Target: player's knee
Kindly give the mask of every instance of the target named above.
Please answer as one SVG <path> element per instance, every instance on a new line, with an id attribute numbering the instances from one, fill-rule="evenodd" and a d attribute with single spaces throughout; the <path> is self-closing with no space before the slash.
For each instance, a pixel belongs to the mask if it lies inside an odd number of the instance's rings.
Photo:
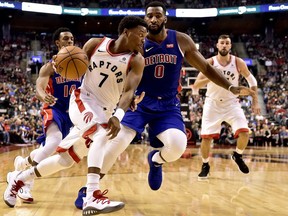
<path id="1" fill-rule="evenodd" d="M 68 168 L 72 166 L 74 164 L 74 160 L 73 159 L 68 153 L 69 152 L 62 152 L 64 153 L 60 153 L 59 164 L 64 167 Z"/>
<path id="2" fill-rule="evenodd" d="M 186 136 L 181 136 L 180 138 L 179 136 L 177 140 L 174 140 L 173 144 L 171 146 L 171 153 L 172 151 L 174 155 L 178 158 L 180 158 L 183 153 L 185 152 L 187 145 L 187 140 Z"/>
<path id="3" fill-rule="evenodd" d="M 238 134 L 238 138 L 245 139 L 247 139 L 248 141 L 249 137 L 249 133 L 247 132 L 241 132 Z"/>

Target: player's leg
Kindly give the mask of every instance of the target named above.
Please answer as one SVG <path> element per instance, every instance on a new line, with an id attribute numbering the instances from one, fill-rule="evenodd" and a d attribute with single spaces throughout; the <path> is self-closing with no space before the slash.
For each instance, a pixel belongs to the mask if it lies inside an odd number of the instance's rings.
<path id="1" fill-rule="evenodd" d="M 87 187 L 86 194 L 86 198 L 83 205 L 83 215 L 93 215 L 95 214 L 113 212 L 119 210 L 124 207 L 124 202 L 109 201 L 108 197 L 104 196 L 108 191 L 107 189 L 101 192 L 100 187 L 100 172 L 102 168 L 105 153 L 105 149 L 109 138 L 107 135 L 107 131 L 102 126 L 98 126 L 97 130 L 92 136 L 93 141 L 90 146 L 87 158 L 88 170 L 86 186 Z"/>
<path id="2" fill-rule="evenodd" d="M 249 130 L 246 118 L 244 112 L 241 107 L 241 106 L 237 100 L 230 109 L 230 111 L 226 113 L 227 117 L 227 121 L 231 126 L 234 133 L 234 137 L 237 138 L 237 144 L 236 149 L 233 153 L 231 157 L 236 163 L 240 171 L 246 174 L 249 173 L 249 169 L 242 158 L 242 155 L 249 142 Z"/>
<path id="3" fill-rule="evenodd" d="M 10 207 L 14 207 L 16 203 L 16 196 L 21 188 L 25 186 L 25 182 L 33 180 L 38 177 L 47 176 L 55 173 L 61 170 L 71 167 L 74 163 L 73 159 L 72 159 L 68 153 L 69 152 L 64 152 L 66 153 L 57 154 L 49 157 L 40 162 L 36 167 L 32 167 L 26 170 L 22 171 L 17 171 L 11 172 L 7 174 L 7 179 L 8 185 L 4 193 L 4 200 L 6 204 Z"/>
<path id="4" fill-rule="evenodd" d="M 79 131 L 75 126 L 71 131 L 61 142 L 57 151 L 60 153 L 47 158 L 43 160 L 36 166 L 30 168 L 24 171 L 16 171 L 8 173 L 7 178 L 8 185 L 5 191 L 4 196 L 4 200 L 7 205 L 14 208 L 16 201 L 16 197 L 20 189 L 24 186 L 27 181 L 33 180 L 38 177 L 47 176 L 55 173 L 61 170 L 66 169 L 70 167 L 74 164 L 74 161 L 79 162 L 83 157 L 87 155 L 87 148 L 85 144 L 85 139 L 79 136 Z"/>
<path id="5" fill-rule="evenodd" d="M 150 169 L 149 172 L 148 177 L 148 181 L 149 185 L 152 190 L 157 190 L 161 187 L 162 181 L 162 166 L 164 163 L 176 161 L 178 159 L 179 159 L 184 152 L 186 148 L 187 142 L 187 138 L 185 133 L 181 130 L 174 128 L 170 128 L 157 135 L 157 138 L 163 143 L 163 147 L 159 150 L 155 150 L 151 151 L 148 155 L 148 161 Z"/>
<path id="6" fill-rule="evenodd" d="M 211 146 L 211 142 L 213 141 L 213 138 L 219 138 L 219 134 L 221 129 L 221 122 L 223 121 L 223 117 L 221 112 L 216 113 L 219 109 L 217 107 L 216 102 L 209 98 L 206 98 L 205 101 L 203 109 L 201 131 L 201 147 L 202 165 L 200 173 L 198 175 L 198 179 L 207 179 L 208 175 L 210 171 L 209 159 L 209 155 Z"/>
<path id="7" fill-rule="evenodd" d="M 108 141 L 108 142 L 105 147 L 105 153 L 102 167 L 100 175 L 100 179 L 104 177 L 108 172 L 111 168 L 117 159 L 120 154 L 127 148 L 135 136 L 136 135 L 136 131 L 121 124 L 121 129 L 117 136 L 113 139 Z M 83 200 L 86 196 L 87 192 L 87 188 L 88 187 L 84 186 L 79 189 L 77 199 L 76 197 L 75 204 L 76 208 L 81 209 L 82 209 L 83 204 Z"/>
<path id="8" fill-rule="evenodd" d="M 209 156 L 211 143 L 213 140 L 214 139 L 208 137 L 206 138 L 202 138 L 201 142 L 200 151 L 201 149 L 202 163 L 201 171 L 198 175 L 198 178 L 201 179 L 207 179 L 208 177 L 209 171 L 210 173 Z"/>
<path id="9" fill-rule="evenodd" d="M 41 161 L 51 155 L 55 152 L 58 145 L 61 142 L 62 138 L 62 133 L 59 129 L 58 125 L 53 121 L 47 128 L 46 133 L 45 145 L 38 149 L 31 152 L 29 156 L 25 158 L 23 158 L 20 156 L 16 157 L 14 162 L 15 170 L 19 170 L 19 167 L 24 167 L 23 165 L 27 164 L 27 162 L 31 163 L 34 167 L 35 166 Z M 26 202 L 29 203 L 34 201 L 33 197 L 31 193 L 31 189 L 32 190 L 34 185 L 34 181 L 30 181 L 32 182 L 26 182 L 25 186 L 21 188 L 21 189 L 18 194 L 18 197 L 24 201 L 22 202 Z"/>

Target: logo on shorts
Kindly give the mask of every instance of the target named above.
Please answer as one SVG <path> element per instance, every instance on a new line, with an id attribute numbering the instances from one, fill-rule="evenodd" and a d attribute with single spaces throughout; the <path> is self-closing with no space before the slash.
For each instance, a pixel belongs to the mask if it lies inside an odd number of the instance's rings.
<path id="1" fill-rule="evenodd" d="M 87 112 L 84 114 L 84 118 L 83 119 L 85 123 L 89 123 L 92 119 L 93 117 L 93 113 L 91 112 Z"/>

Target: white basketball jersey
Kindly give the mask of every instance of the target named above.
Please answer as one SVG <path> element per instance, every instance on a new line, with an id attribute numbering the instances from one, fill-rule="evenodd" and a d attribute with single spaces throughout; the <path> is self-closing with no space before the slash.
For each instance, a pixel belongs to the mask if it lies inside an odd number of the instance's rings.
<path id="1" fill-rule="evenodd" d="M 213 61 L 213 66 L 221 70 L 223 74 L 233 85 L 238 86 L 239 84 L 239 74 L 236 63 L 236 57 L 232 55 L 229 56 L 231 56 L 231 60 L 229 64 L 225 66 L 223 66 L 220 64 L 215 56 L 212 57 Z M 207 85 L 207 89 L 206 96 L 213 99 L 234 99 L 238 96 L 236 95 L 235 95 L 229 91 L 215 84 L 214 82 L 210 81 Z"/>
<path id="2" fill-rule="evenodd" d="M 125 79 L 127 74 L 131 59 L 134 54 L 132 52 L 126 53 L 113 54 L 109 50 L 109 45 L 113 40 L 110 38 L 104 37 L 102 42 L 95 48 L 94 52 L 91 56 L 89 66 L 85 74 L 84 78 L 82 82 L 81 89 L 83 89 L 92 94 L 97 101 L 97 104 L 110 110 L 114 109 L 119 100 L 123 90 Z"/>

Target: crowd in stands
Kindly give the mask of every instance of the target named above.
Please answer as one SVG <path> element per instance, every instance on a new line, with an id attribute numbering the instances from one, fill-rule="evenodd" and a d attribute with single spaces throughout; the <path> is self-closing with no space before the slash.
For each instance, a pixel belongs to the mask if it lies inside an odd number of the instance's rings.
<path id="1" fill-rule="evenodd" d="M 0 40 L 1 45 L 0 48 L 0 144 L 35 142 L 36 138 L 42 133 L 42 122 L 40 113 L 41 107 L 41 103 L 35 98 L 35 85 L 30 75 L 35 73 L 32 66 L 37 64 L 40 69 L 41 64 L 27 60 L 27 54 L 31 49 L 30 39 L 27 35 L 12 36 L 9 40 L 5 39 Z M 268 41 L 258 36 L 252 35 L 241 38 L 247 49 L 247 53 L 250 58 L 257 59 L 261 67 L 256 77 L 258 81 L 259 87 L 263 92 L 265 107 L 267 111 L 267 116 L 255 116 L 250 110 L 251 99 L 246 97 L 241 98 L 241 103 L 247 117 L 251 131 L 251 140 L 250 145 L 271 145 L 288 146 L 288 97 L 288 78 L 287 74 L 288 68 L 288 41 L 287 37 L 274 39 L 273 41 Z M 190 113 L 191 127 L 195 141 L 200 142 L 201 125 L 201 121 L 204 99 L 204 91 L 198 96 L 192 96 L 190 91 L 183 91 L 182 99 L 189 105 Z M 193 34 L 193 30 L 188 30 L 188 34 L 192 36 L 195 42 L 199 43 L 200 51 L 206 58 L 216 54 L 215 41 L 217 41 L 217 36 L 197 36 Z M 48 60 L 55 54 L 56 48 L 51 41 L 51 36 L 38 37 L 41 48 L 41 51 L 45 53 Z M 230 126 L 224 122 L 222 126 L 221 138 L 217 142 L 221 144 L 233 144 L 233 133 Z M 85 37 L 81 38 L 84 41 L 78 41 L 76 36 L 76 43 L 81 47 L 85 41 Z M 184 75 L 184 79 L 192 75 L 188 73 Z M 191 76 L 196 76 L 196 73 Z"/>
<path id="2" fill-rule="evenodd" d="M 272 145 L 287 146 L 288 144 L 288 86 L 288 78 L 287 74 L 288 68 L 288 37 L 276 38 L 270 41 L 258 35 L 239 36 L 246 47 L 248 56 L 253 59 L 257 59 L 260 65 L 258 73 L 254 74 L 257 78 L 259 87 L 263 93 L 265 108 L 267 112 L 267 116 L 255 116 L 251 110 L 251 97 L 244 97 L 240 98 L 241 105 L 245 112 L 251 132 L 250 135 L 250 145 Z M 189 90 L 182 94 L 184 102 L 190 104 L 190 119 L 192 123 L 191 129 L 197 142 L 200 139 L 201 127 L 201 120 L 205 91 L 200 92 L 200 96 L 192 96 Z M 215 42 L 217 40 L 217 36 L 198 36 L 193 34 L 193 30 L 189 29 L 187 34 L 192 35 L 195 42 L 200 44 L 199 45 L 200 52 L 207 58 L 216 55 Z M 233 144 L 233 133 L 229 124 L 223 122 L 220 139 L 215 142 L 222 144 Z M 247 85 L 243 78 L 242 85 Z M 239 37 L 238 36 L 237 41 L 238 43 Z M 191 74 L 185 76 L 191 76 Z"/>
<path id="3" fill-rule="evenodd" d="M 153 0 L 98 0 L 100 1 L 77 0 L 73 1 L 69 0 L 21 0 L 21 1 L 46 4 L 59 5 L 67 7 L 89 7 L 94 8 L 92 7 L 107 8 L 143 8 L 148 3 Z M 243 6 L 252 5 L 269 4 L 287 2 L 284 0 L 266 0 L 265 2 L 258 0 L 159 0 L 164 2 L 168 8 L 175 8 L 179 7 L 192 8 L 205 8 L 218 7 L 216 8 L 228 7 Z"/>

